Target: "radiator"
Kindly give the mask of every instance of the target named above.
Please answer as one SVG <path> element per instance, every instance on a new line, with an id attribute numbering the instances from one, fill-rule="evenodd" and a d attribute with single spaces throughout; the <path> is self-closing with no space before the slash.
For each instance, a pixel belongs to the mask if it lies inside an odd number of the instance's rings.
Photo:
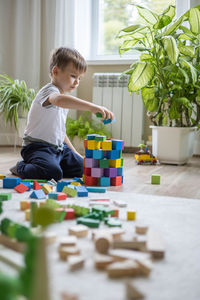
<path id="1" fill-rule="evenodd" d="M 120 73 L 94 73 L 93 98 L 93 102 L 98 105 L 102 105 L 106 107 L 114 112 L 116 118 L 116 122 L 108 125 L 106 125 L 108 130 L 111 131 L 113 138 L 120 139 L 124 139 L 126 147 L 135 147 L 142 142 L 143 128 L 144 128 L 143 115 L 143 103 L 140 95 L 133 92 L 131 96 L 128 91 L 128 75 L 124 76 L 119 80 Z"/>

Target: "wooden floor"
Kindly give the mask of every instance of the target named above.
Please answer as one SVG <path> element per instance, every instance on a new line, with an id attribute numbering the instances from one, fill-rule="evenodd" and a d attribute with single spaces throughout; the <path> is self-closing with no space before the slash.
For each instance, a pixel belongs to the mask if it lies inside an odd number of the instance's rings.
<path id="1" fill-rule="evenodd" d="M 133 192 L 143 194 L 160 195 L 164 196 L 183 197 L 189 198 L 200 199 L 200 158 L 195 157 L 191 158 L 188 164 L 181 166 L 171 165 L 141 166 L 137 166 L 135 163 L 133 154 L 124 154 L 124 182 L 123 186 L 119 187 L 111 187 L 110 190 L 123 191 L 129 193 Z M 10 147 L 0 147 L 0 173 L 7 175 L 10 175 L 9 168 L 15 164 L 16 162 L 20 160 L 20 148 L 17 148 L 15 152 L 14 149 Z M 150 181 L 151 179 L 151 174 L 161 174 L 161 185 L 151 185 Z"/>

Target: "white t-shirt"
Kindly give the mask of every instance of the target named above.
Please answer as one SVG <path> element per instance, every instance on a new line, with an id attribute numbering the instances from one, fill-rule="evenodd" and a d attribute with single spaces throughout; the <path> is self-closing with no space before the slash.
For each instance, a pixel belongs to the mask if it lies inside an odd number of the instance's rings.
<path id="1" fill-rule="evenodd" d="M 54 105 L 42 106 L 44 102 L 48 99 L 50 95 L 56 93 L 60 93 L 59 89 L 51 83 L 46 84 L 37 94 L 33 102 L 32 102 L 30 110 L 28 114 L 27 126 L 24 133 L 23 146 L 27 145 L 35 141 L 42 142 L 46 142 L 58 146 L 63 144 L 66 133 L 66 126 L 65 128 L 66 118 L 68 113 L 68 109 L 65 109 Z"/>

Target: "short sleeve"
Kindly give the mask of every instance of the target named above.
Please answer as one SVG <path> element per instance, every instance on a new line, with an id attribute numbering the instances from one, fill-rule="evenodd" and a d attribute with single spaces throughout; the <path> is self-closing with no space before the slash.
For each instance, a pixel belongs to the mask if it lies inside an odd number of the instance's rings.
<path id="1" fill-rule="evenodd" d="M 54 85 L 52 84 L 48 84 L 42 88 L 38 93 L 35 100 L 37 102 L 42 106 L 45 101 L 49 98 L 49 96 L 56 93 L 60 94 L 60 93 L 59 89 Z M 49 105 L 44 107 L 48 108 L 54 105 Z"/>

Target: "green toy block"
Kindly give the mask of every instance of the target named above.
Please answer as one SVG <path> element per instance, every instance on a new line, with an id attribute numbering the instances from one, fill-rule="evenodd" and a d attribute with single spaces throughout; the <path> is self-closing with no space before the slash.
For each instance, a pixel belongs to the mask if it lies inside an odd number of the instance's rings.
<path id="1" fill-rule="evenodd" d="M 122 156 L 122 150 L 119 150 L 119 158 L 121 158 Z M 123 158 L 122 157 L 121 163 L 122 167 L 123 165 Z"/>
<path id="2" fill-rule="evenodd" d="M 98 228 L 100 224 L 100 221 L 98 220 L 88 218 L 82 217 L 77 219 L 77 224 L 82 224 L 92 228 Z"/>
<path id="3" fill-rule="evenodd" d="M 0 193 L 0 200 L 4 201 L 8 200 L 11 200 L 12 196 L 12 193 Z"/>
<path id="4" fill-rule="evenodd" d="M 95 138 L 96 141 L 105 141 L 106 140 L 106 136 L 98 135 L 96 135 Z"/>
<path id="5" fill-rule="evenodd" d="M 108 218 L 106 224 L 108 225 L 106 226 L 113 227 L 121 227 L 122 225 L 122 223 L 119 219 L 115 218 Z"/>
<path id="6" fill-rule="evenodd" d="M 8 232 L 7 231 L 9 226 L 12 222 L 10 219 L 6 218 L 4 218 L 1 222 L 1 232 L 6 235 L 8 235 Z"/>
<path id="7" fill-rule="evenodd" d="M 160 182 L 161 178 L 159 174 L 152 174 L 151 179 L 151 184 L 160 184 Z"/>
<path id="8" fill-rule="evenodd" d="M 103 206 L 99 205 L 97 206 L 92 207 L 92 212 L 96 212 L 100 214 L 100 213 L 103 214 L 103 218 L 108 217 L 106 216 L 110 215 L 114 214 L 114 210 L 112 210 L 109 208 L 102 205 Z"/>
<path id="9" fill-rule="evenodd" d="M 15 239 L 16 237 L 17 241 L 22 242 L 26 242 L 31 238 L 32 234 L 32 233 L 29 228 L 21 225 L 16 229 L 15 235 Z"/>
<path id="10" fill-rule="evenodd" d="M 69 187 L 68 186 L 64 186 L 63 190 L 61 191 L 66 194 L 67 194 L 68 197 L 76 197 L 77 195 L 77 190 Z"/>
<path id="11" fill-rule="evenodd" d="M 35 215 L 38 208 L 38 206 L 36 202 L 31 202 L 30 205 L 30 223 L 31 227 L 36 227 L 37 225 L 37 223 L 35 221 Z"/>
<path id="12" fill-rule="evenodd" d="M 2 201 L 0 201 L 0 215 L 3 211 L 2 204 Z"/>
<path id="13" fill-rule="evenodd" d="M 123 166 L 123 158 L 121 158 L 121 166 Z"/>
<path id="14" fill-rule="evenodd" d="M 92 212 L 94 213 L 91 213 L 87 215 L 84 216 L 84 218 L 86 218 L 98 220 L 103 220 L 103 213 L 101 212 L 96 213 L 98 212 Z"/>
<path id="15" fill-rule="evenodd" d="M 17 228 L 21 226 L 20 225 L 16 223 L 12 222 L 14 223 L 10 223 L 10 225 L 8 227 L 7 232 L 9 237 L 11 238 L 15 238 Z"/>
<path id="16" fill-rule="evenodd" d="M 100 159 L 99 162 L 99 168 L 109 168 L 109 160 L 107 159 Z"/>
<path id="17" fill-rule="evenodd" d="M 55 200 L 51 199 L 47 199 L 45 203 L 50 207 L 54 209 L 62 207 L 62 205 L 58 204 Z"/>
<path id="18" fill-rule="evenodd" d="M 35 181 L 43 183 L 46 183 L 48 181 L 44 179 L 23 179 L 22 182 L 31 182 Z"/>

